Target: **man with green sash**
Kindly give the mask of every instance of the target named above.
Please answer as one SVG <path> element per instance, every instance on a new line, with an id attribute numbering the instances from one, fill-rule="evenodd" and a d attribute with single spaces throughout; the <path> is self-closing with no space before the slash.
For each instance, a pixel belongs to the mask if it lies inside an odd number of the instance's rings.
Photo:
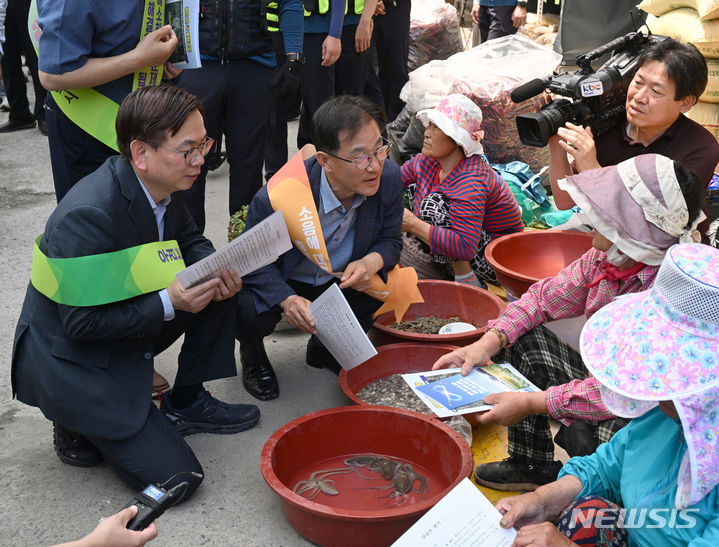
<path id="1" fill-rule="evenodd" d="M 279 257 L 277 261 L 244 277 L 244 288 L 239 297 L 237 335 L 240 342 L 243 381 L 246 391 L 260 400 L 275 399 L 279 394 L 278 380 L 264 350 L 263 338 L 271 333 L 281 316 L 291 325 L 311 334 L 307 347 L 306 361 L 309 366 L 340 371 L 340 366 L 315 335 L 317 330 L 307 305 L 333 284 L 337 282 L 364 331 L 371 327 L 373 314 L 383 303 L 367 293 L 377 273 L 387 281 L 386 275 L 398 262 L 401 250 L 402 188 L 398 166 L 388 159 L 389 146 L 382 137 L 385 121 L 383 112 L 373 103 L 362 97 L 344 95 L 328 100 L 316 113 L 311 126 L 312 141 L 317 150 L 317 154 L 299 165 L 299 171 L 283 177 L 284 167 L 255 195 L 248 211 L 246 227 L 250 228 L 277 210 L 282 210 L 295 246 Z"/>
<path id="2" fill-rule="evenodd" d="M 104 460 L 134 489 L 162 483 L 168 488 L 187 481 L 186 499 L 202 482 L 202 467 L 182 436 L 195 432 L 236 433 L 256 425 L 260 412 L 255 405 L 226 404 L 210 396 L 201 382 L 235 376 L 234 344 L 236 297 L 242 283 L 236 272 L 223 272 L 221 277 L 184 289 L 175 278 L 176 272 L 214 252 L 213 245 L 198 232 L 178 192 L 192 185 L 213 142 L 205 133 L 200 99 L 181 88 L 163 85 L 134 91 L 121 103 L 116 123 L 120 156 L 114 156 L 72 188 L 49 218 L 43 235 L 36 241 L 31 279 L 15 334 L 12 362 L 13 393 L 24 403 L 38 407 L 54 424 L 54 446 L 60 460 L 74 466 L 93 466 Z M 184 334 L 173 392 L 162 399 L 160 410 L 150 401 L 154 358 Z"/>
<path id="3" fill-rule="evenodd" d="M 177 39 L 169 25 L 164 25 L 164 0 L 127 0 L 109 3 L 98 0 L 36 0 L 38 26 L 30 30 L 38 46 L 38 66 L 41 84 L 54 93 L 48 93 L 45 104 L 49 143 L 56 195 L 58 202 L 75 183 L 98 168 L 109 156 L 117 153 L 114 122 L 119 104 L 131 90 L 148 85 L 158 85 L 164 73 L 172 77 L 178 73 L 167 60 L 176 47 Z M 31 26 L 34 18 L 31 11 Z"/>

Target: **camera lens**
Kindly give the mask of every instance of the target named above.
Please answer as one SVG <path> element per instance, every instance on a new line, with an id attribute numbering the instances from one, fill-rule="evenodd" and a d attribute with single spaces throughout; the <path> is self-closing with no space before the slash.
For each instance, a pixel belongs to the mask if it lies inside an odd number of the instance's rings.
<path id="1" fill-rule="evenodd" d="M 576 106 L 579 102 L 573 103 L 565 99 L 558 99 L 545 106 L 537 113 L 518 115 L 516 119 L 517 127 L 519 136 L 522 143 L 528 145 L 538 147 L 543 147 L 547 145 L 550 137 L 556 134 L 558 129 L 563 126 L 566 122 L 579 122 L 579 112 Z"/>

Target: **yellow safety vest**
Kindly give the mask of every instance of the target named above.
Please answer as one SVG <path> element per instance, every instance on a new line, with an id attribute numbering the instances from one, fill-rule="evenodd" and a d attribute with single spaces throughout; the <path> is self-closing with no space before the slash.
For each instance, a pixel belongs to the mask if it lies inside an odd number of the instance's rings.
<path id="1" fill-rule="evenodd" d="M 330 4 L 330 0 L 318 0 L 317 6 L 317 10 L 310 11 L 304 10 L 304 16 L 307 17 L 317 14 L 323 15 L 329 12 Z M 354 6 L 353 13 L 357 15 L 361 15 L 363 11 L 364 7 L 364 0 L 347 0 L 345 8 L 345 16 L 349 10 L 349 5 L 351 2 Z"/>

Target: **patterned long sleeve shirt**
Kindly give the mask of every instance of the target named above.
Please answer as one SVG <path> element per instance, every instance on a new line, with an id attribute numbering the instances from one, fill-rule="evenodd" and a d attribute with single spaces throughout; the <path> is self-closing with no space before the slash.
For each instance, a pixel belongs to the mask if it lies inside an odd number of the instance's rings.
<path id="1" fill-rule="evenodd" d="M 419 153 L 401 166 L 402 181 L 405 187 L 412 183 L 416 183 L 412 212 L 419 217 L 422 201 L 431 193 L 441 193 L 449 201 L 449 220 L 452 227 L 448 228 L 433 225 L 430 229 L 429 246 L 432 254 L 445 256 L 453 260 L 471 260 L 477 252 L 481 232 L 485 231 L 494 237 L 523 230 L 521 210 L 506 182 L 478 154 L 463 158 L 445 178 L 440 180 L 439 175 L 441 167 L 438 161 Z"/>
<path id="2" fill-rule="evenodd" d="M 593 248 L 553 277 L 538 281 L 519 299 L 509 303 L 503 314 L 497 319 L 489 321 L 487 327 L 497 328 L 507 335 L 508 345 L 514 344 L 518 338 L 538 326 L 554 320 L 577 317 L 583 314 L 588 318 L 605 305 L 621 295 L 639 292 L 650 288 L 658 271 L 658 266 L 646 266 L 636 274 L 624 281 L 603 279 L 595 286 L 589 287 L 590 283 L 606 269 L 606 253 Z M 551 416 L 566 425 L 571 424 L 571 418 L 594 420 L 607 419 L 613 416 L 601 402 L 598 383 L 593 377 L 583 380 L 575 380 L 567 384 L 550 387 L 546 393 L 547 408 Z"/>
<path id="3" fill-rule="evenodd" d="M 562 385 L 549 387 L 545 393 L 545 403 L 550 416 L 564 425 L 570 426 L 574 418 L 592 421 L 599 421 L 609 419 L 615 416 L 607 408 L 602 401 L 600 391 L 600 382 L 592 377 L 581 380 L 576 379 Z"/>

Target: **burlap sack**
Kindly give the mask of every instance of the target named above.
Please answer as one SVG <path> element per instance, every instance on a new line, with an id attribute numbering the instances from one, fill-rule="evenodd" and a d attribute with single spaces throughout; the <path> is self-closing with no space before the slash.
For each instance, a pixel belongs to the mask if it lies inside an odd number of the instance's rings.
<path id="1" fill-rule="evenodd" d="M 700 19 L 705 20 L 709 20 L 719 18 L 719 0 L 644 0 L 636 7 L 646 12 L 656 16 L 660 16 L 668 12 L 684 7 L 695 9 L 698 13 Z"/>
<path id="2" fill-rule="evenodd" d="M 698 12 L 691 8 L 680 8 L 663 14 L 650 24 L 651 30 L 654 34 L 670 36 L 680 41 L 694 44 L 705 57 L 712 58 L 719 58 L 719 20 L 710 20 L 706 21 L 700 20 Z"/>
<path id="3" fill-rule="evenodd" d="M 703 102 L 699 102 L 686 114 L 689 118 L 703 126 L 717 138 L 719 131 L 719 104 L 715 104 Z"/>

